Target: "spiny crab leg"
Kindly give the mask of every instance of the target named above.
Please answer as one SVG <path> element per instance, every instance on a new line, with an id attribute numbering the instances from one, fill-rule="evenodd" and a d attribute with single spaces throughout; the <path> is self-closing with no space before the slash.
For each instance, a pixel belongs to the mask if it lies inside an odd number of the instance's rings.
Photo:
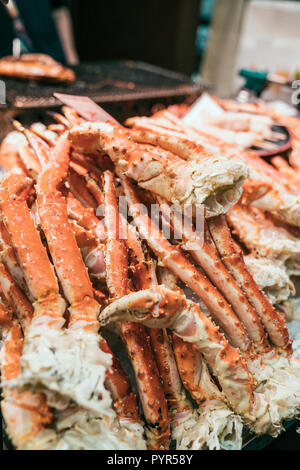
<path id="1" fill-rule="evenodd" d="M 247 166 L 249 170 L 249 177 L 260 183 L 269 184 L 271 189 L 262 197 L 256 198 L 253 205 L 266 211 L 271 212 L 274 217 L 295 226 L 299 225 L 300 218 L 298 190 L 299 184 L 295 179 L 287 178 L 273 167 L 253 152 L 242 150 L 232 144 L 226 143 L 217 138 L 208 135 L 185 124 L 168 111 L 163 111 L 150 118 L 132 118 L 126 122 L 135 127 L 132 133 L 132 138 L 139 142 L 149 142 L 160 146 L 166 149 L 173 151 L 183 159 L 193 161 L 196 155 L 197 159 L 201 151 L 201 147 L 207 155 L 220 155 L 230 160 L 239 160 L 244 162 Z"/>
<path id="2" fill-rule="evenodd" d="M 20 158 L 20 150 L 23 149 L 22 154 L 29 155 L 31 151 L 27 152 L 28 149 L 26 139 L 20 132 L 14 131 L 8 134 L 3 140 L 0 147 L 0 163 L 2 168 L 6 171 L 12 171 L 16 173 L 20 173 L 26 175 L 28 175 L 26 167 Z"/>
<path id="3" fill-rule="evenodd" d="M 85 265 L 88 269 L 90 276 L 97 279 L 101 279 L 105 278 L 105 261 L 104 248 L 103 244 L 98 242 L 98 241 L 92 232 L 86 230 L 74 221 L 70 220 L 70 225 L 75 236 L 77 245 L 80 249 L 83 260 Z"/>
<path id="4" fill-rule="evenodd" d="M 143 434 L 143 424 L 139 416 L 137 400 L 135 393 L 131 389 L 131 385 L 128 378 L 124 372 L 118 359 L 111 351 L 106 341 L 102 337 L 100 345 L 102 351 L 112 356 L 112 365 L 105 374 L 107 378 L 105 384 L 107 388 L 110 392 L 113 400 L 113 405 L 118 417 L 121 426 L 139 434 Z"/>
<path id="5" fill-rule="evenodd" d="M 26 203 L 24 199 L 19 195 L 28 182 L 23 176 L 15 174 L 11 174 L 3 179 L 0 189 L 0 205 L 2 220 L 11 238 L 12 244 L 17 256 L 18 261 L 22 268 L 27 286 L 32 296 L 35 300 L 34 307 L 34 316 L 44 315 L 46 306 L 47 315 L 57 318 L 61 318 L 65 309 L 65 304 L 63 300 L 59 295 L 59 290 L 52 266 L 50 265 L 46 250 L 42 244 L 38 233 L 35 228 Z M 42 265 L 43 270 L 39 269 Z"/>
<path id="6" fill-rule="evenodd" d="M 169 336 L 166 329 L 148 328 L 151 344 L 158 367 L 168 405 L 173 439 L 177 441 L 177 449 L 200 449 L 241 448 L 242 440 L 242 428 L 241 418 L 233 413 L 228 407 L 222 394 L 212 380 L 206 366 L 203 362 L 200 353 L 195 346 L 190 343 L 184 343 L 178 336 L 174 335 L 173 345 L 176 356 L 176 361 Z M 157 280 L 155 270 L 155 264 L 150 257 L 146 247 L 142 245 L 134 227 L 121 218 L 122 228 L 132 261 L 131 268 L 136 289 L 146 289 L 157 286 Z M 199 404 L 199 417 L 187 397 L 182 384 L 181 379 L 193 397 Z"/>
<path id="7" fill-rule="evenodd" d="M 71 314 L 70 327 L 75 327 L 77 323 L 81 324 L 82 321 L 93 329 L 98 329 L 97 315 L 98 307 L 94 301 L 92 289 L 85 266 L 77 246 L 73 232 L 67 222 L 68 218 L 65 199 L 57 188 L 67 176 L 68 164 L 68 158 L 65 157 L 69 150 L 69 146 L 67 136 L 63 135 L 60 139 L 53 151 L 50 164 L 44 169 L 39 178 L 36 189 L 37 193 L 38 210 L 42 228 L 45 234 L 50 252 L 65 295 L 71 306 L 69 310 Z M 75 277 L 70 277 L 71 272 L 77 273 Z"/>
<path id="8" fill-rule="evenodd" d="M 106 416 L 105 432 L 114 434 L 118 432 L 120 440 L 126 448 L 131 446 L 143 449 L 142 427 L 139 421 L 134 423 L 134 427 L 130 431 L 130 426 L 118 427 L 115 417 L 110 406 L 110 397 L 103 386 L 105 380 L 111 381 L 106 372 L 111 360 L 111 355 L 104 346 L 104 350 L 99 348 L 100 337 L 98 335 L 99 324 L 97 318 L 99 307 L 98 303 L 94 300 L 92 287 L 72 230 L 68 222 L 66 200 L 58 189 L 67 175 L 69 152 L 69 142 L 64 134 L 58 141 L 51 153 L 49 163 L 39 176 L 36 190 L 37 194 L 38 210 L 42 229 L 46 237 L 49 250 L 65 296 L 70 304 L 69 310 L 70 318 L 68 329 L 62 330 L 54 334 L 55 346 L 57 353 L 55 364 L 56 375 L 62 373 L 59 368 L 60 359 L 66 360 L 70 347 L 70 353 L 80 354 L 76 361 L 83 361 L 80 371 L 80 375 L 74 370 L 68 370 L 69 378 L 65 368 L 66 383 L 61 378 L 59 384 L 52 384 L 52 389 L 71 397 L 80 405 L 92 411 L 101 419 Z M 44 380 L 44 384 L 51 389 L 51 385 L 48 381 L 47 372 L 53 377 L 50 363 L 50 371 L 45 370 L 44 364 L 44 378 L 39 370 L 39 380 Z M 136 437 L 136 442 L 130 444 L 130 434 Z M 26 358 L 28 363 L 31 357 L 28 353 Z M 133 419 L 131 414 L 128 419 Z M 62 358 L 58 357 L 61 352 Z M 118 371 L 115 370 L 114 377 Z"/>
<path id="9" fill-rule="evenodd" d="M 224 263 L 248 298 L 255 308 L 273 344 L 287 351 L 287 353 L 291 353 L 291 343 L 288 330 L 285 323 L 283 316 L 278 313 L 258 287 L 246 266 L 241 252 L 236 251 L 225 217 L 221 216 L 210 220 L 208 224 L 212 236 Z"/>
<path id="10" fill-rule="evenodd" d="M 147 424 L 146 432 L 148 440 L 148 445 L 150 449 L 168 449 L 169 445 L 169 428 L 167 416 L 167 408 L 156 365 L 153 357 L 149 338 L 143 325 L 137 325 L 133 323 L 126 322 L 118 323 L 118 329 L 125 344 L 134 370 L 140 397 Z M 119 217 L 116 194 L 113 174 L 107 170 L 104 174 L 105 216 L 104 220 L 107 238 L 106 257 L 106 272 L 107 284 L 110 296 L 114 300 L 127 294 L 127 268 L 128 270 L 127 251 L 124 243 L 120 238 Z"/>
<path id="11" fill-rule="evenodd" d="M 205 220 L 204 223 L 204 232 L 202 235 L 203 241 L 193 226 L 192 221 L 185 220 L 183 224 L 181 216 L 176 210 L 172 211 L 169 205 L 163 200 L 159 198 L 160 207 L 163 214 L 173 227 L 181 227 L 182 245 L 183 250 L 191 254 L 192 258 L 198 263 L 219 290 L 231 305 L 238 317 L 245 327 L 251 340 L 253 340 L 255 346 L 259 349 L 266 345 L 266 337 L 263 326 L 254 309 L 248 301 L 244 293 L 237 284 L 233 277 L 220 259 L 217 251 L 208 239 L 208 232 Z"/>
<path id="12" fill-rule="evenodd" d="M 228 407 L 226 398 L 213 381 L 206 364 L 200 352 L 194 344 L 185 342 L 178 335 L 172 334 L 174 353 L 176 357 L 177 366 L 182 380 L 186 388 L 194 399 L 199 405 L 198 411 L 200 416 L 196 424 L 182 440 L 183 447 L 186 443 L 191 450 L 202 449 L 218 450 L 222 449 L 237 450 L 241 449 L 242 445 L 242 433 L 243 429 L 242 418 L 236 414 Z"/>
<path id="13" fill-rule="evenodd" d="M 7 385 L 3 385 L 2 392 L 1 411 L 6 424 L 6 431 L 15 446 L 20 449 L 36 449 L 41 448 L 46 449 L 55 439 L 55 433 L 50 429 L 45 428 L 52 420 L 52 415 L 49 407 L 43 394 L 34 394 L 29 391 L 25 391 L 21 393 L 14 389 L 10 389 Z M 1 304 L 0 309 L 3 345 L 0 356 L 0 362 L 2 381 L 6 383 L 17 378 L 20 370 L 20 359 L 23 349 L 23 335 L 21 327 L 17 319 L 12 318 L 6 323 L 2 323 L 2 312 L 5 307 Z"/>
<path id="14" fill-rule="evenodd" d="M 69 196 L 67 198 L 67 206 L 68 214 L 69 218 L 76 220 L 78 224 L 87 230 L 92 231 L 97 239 L 101 241 L 104 241 L 106 237 L 105 230 L 103 224 L 99 218 L 95 215 L 95 211 L 91 208 L 84 207 L 76 198 Z"/>
<path id="15" fill-rule="evenodd" d="M 145 239 L 150 247 L 164 267 L 169 268 L 173 273 L 190 287 L 203 301 L 206 304 L 214 318 L 221 326 L 232 345 L 239 347 L 243 351 L 248 351 L 251 346 L 251 343 L 243 326 L 234 313 L 230 306 L 215 287 L 210 282 L 190 261 L 185 258 L 180 248 L 171 244 L 164 236 L 155 224 L 141 208 L 141 204 L 129 179 L 121 176 L 121 180 L 127 200 L 129 204 L 129 209 L 141 236 Z"/>
<path id="16" fill-rule="evenodd" d="M 60 352 L 58 347 L 59 341 L 65 341 L 60 327 L 65 323 L 63 316 L 65 309 L 65 303 L 59 294 L 58 284 L 52 267 L 49 261 L 47 253 L 35 228 L 25 201 L 19 195 L 27 181 L 19 175 L 11 174 L 3 180 L 0 190 L 0 206 L 3 220 L 8 230 L 28 287 L 35 300 L 34 305 L 34 318 L 27 331 L 23 355 L 21 359 L 22 365 L 22 373 L 17 376 L 17 384 L 23 386 L 23 382 L 34 386 L 36 380 L 40 381 L 44 380 L 45 392 L 54 389 L 56 394 L 58 384 L 54 379 L 50 360 L 41 375 L 38 367 L 43 367 L 40 361 L 44 350 L 46 358 L 50 356 L 46 354 L 47 347 L 45 343 L 41 342 L 40 338 L 41 330 L 45 336 L 48 331 L 48 341 L 56 340 L 57 353 Z M 78 396 L 79 391 L 67 375 L 63 378 L 67 381 L 60 381 L 63 395 L 72 396 L 87 405 L 98 409 L 98 402 L 86 403 L 85 397 Z M 59 364 L 59 359 L 54 354 L 53 359 L 59 375 L 59 367 L 66 371 L 65 363 Z M 100 357 L 106 361 L 105 366 L 99 366 L 98 374 L 101 375 L 109 363 L 109 359 Z M 98 308 L 93 317 L 94 324 L 96 327 Z M 103 391 L 99 377 L 99 392 Z M 51 378 L 48 383 L 48 372 Z M 35 350 L 35 342 L 39 344 Z M 57 170 L 54 165 L 53 171 Z M 103 397 L 107 399 L 104 392 Z M 102 409 L 101 400 L 99 403 Z"/>
<path id="17" fill-rule="evenodd" d="M 6 301 L 11 307 L 16 314 L 21 325 L 24 332 L 30 323 L 33 315 L 33 307 L 19 287 L 11 275 L 6 268 L 4 264 L 0 262 L 0 283 L 2 294 Z"/>
<path id="18" fill-rule="evenodd" d="M 14 250 L 12 246 L 11 238 L 2 220 L 0 222 L 0 249 L 1 259 L 4 264 L 21 289 L 26 293 L 29 299 L 33 301 L 34 299 L 31 297 L 24 278 L 23 272 L 19 264 Z"/>
<path id="19" fill-rule="evenodd" d="M 48 162 L 49 146 L 44 140 L 40 138 L 31 131 L 32 130 L 27 129 L 21 125 L 18 121 L 14 121 L 14 126 L 18 131 L 23 133 L 38 159 L 39 163 L 42 167 L 46 165 Z M 36 170 L 39 170 L 38 166 Z"/>
<path id="20" fill-rule="evenodd" d="M 177 443 L 177 448 L 180 448 L 182 439 L 192 426 L 196 424 L 197 420 L 197 415 L 186 395 L 177 368 L 172 346 L 166 329 L 147 328 L 151 341 L 151 345 L 158 368 L 168 406 L 168 409 L 172 434 L 172 439 L 175 439 Z M 155 264 L 150 258 L 146 248 L 142 244 L 137 235 L 135 228 L 128 224 L 126 220 L 121 217 L 123 236 L 124 234 L 128 249 L 132 259 L 132 263 L 130 267 L 133 277 L 135 286 L 138 290 L 142 289 L 146 289 L 157 285 L 157 280 L 155 272 Z"/>

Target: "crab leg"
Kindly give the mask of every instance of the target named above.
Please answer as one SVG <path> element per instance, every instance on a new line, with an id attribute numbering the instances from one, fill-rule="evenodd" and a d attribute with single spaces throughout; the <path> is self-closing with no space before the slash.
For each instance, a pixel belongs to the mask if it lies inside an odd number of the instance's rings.
<path id="1" fill-rule="evenodd" d="M 226 399 L 213 381 L 209 372 L 206 364 L 199 350 L 192 343 L 184 342 L 178 335 L 174 334 L 172 336 L 174 351 L 179 372 L 184 385 L 187 389 L 193 398 L 199 405 L 198 411 L 200 415 L 197 423 L 183 440 L 182 444 L 188 443 L 190 449 L 194 450 L 198 449 L 221 450 L 239 450 L 242 446 L 242 435 L 243 427 L 241 417 L 237 415 L 228 407 Z"/>
<path id="2" fill-rule="evenodd" d="M 103 386 L 104 380 L 112 381 L 105 375 L 112 356 L 99 348 L 98 324 L 97 317 L 99 307 L 93 296 L 93 290 L 72 230 L 68 223 L 66 202 L 58 188 L 67 175 L 69 146 L 67 138 L 63 134 L 51 153 L 49 163 L 38 177 L 37 192 L 38 209 L 42 229 L 46 237 L 49 250 L 65 296 L 70 304 L 69 310 L 70 318 L 68 329 L 53 331 L 52 324 L 49 333 L 48 342 L 54 341 L 54 374 L 51 362 L 38 364 L 44 372 L 38 371 L 38 380 L 43 383 L 50 398 L 49 389 L 71 398 L 76 402 L 100 418 L 107 415 L 105 430 L 114 440 L 115 431 L 119 433 L 120 441 L 127 448 L 133 447 L 143 448 L 142 428 L 139 421 L 132 426 L 132 415 L 129 416 L 130 426 L 125 425 L 119 430 L 110 406 L 110 398 Z M 59 361 L 68 361 L 69 353 L 79 355 L 75 360 L 76 366 L 82 362 L 79 376 L 77 370 L 72 370 L 71 363 L 67 367 Z M 29 349 L 23 355 L 23 361 L 29 370 L 33 352 Z M 104 432 L 100 420 L 98 433 Z M 24 371 L 23 380 L 29 382 Z M 136 443 L 130 442 L 135 435 Z M 46 331 L 42 333 L 46 338 Z M 64 376 L 63 381 L 60 374 Z"/>
<path id="3" fill-rule="evenodd" d="M 63 106 L 62 109 L 63 113 L 65 117 L 71 125 L 72 126 L 82 123 L 84 120 L 74 109 L 68 106 Z"/>
<path id="4" fill-rule="evenodd" d="M 148 426 L 146 431 L 148 439 L 149 448 L 154 449 L 168 448 L 169 444 L 169 429 L 167 415 L 167 408 L 156 365 L 152 353 L 149 336 L 147 335 L 145 326 L 127 322 L 122 322 L 117 325 L 128 352 L 134 370 L 145 417 Z M 104 175 L 105 213 L 105 225 L 107 238 L 106 259 L 106 270 L 107 284 L 111 299 L 114 300 L 127 294 L 127 251 L 125 245 L 119 237 L 120 232 L 119 223 L 118 204 L 115 190 L 113 174 L 107 170 Z"/>
<path id="5" fill-rule="evenodd" d="M 170 423 L 172 432 L 172 439 L 176 440 L 178 449 L 182 448 L 182 441 L 190 431 L 197 421 L 197 415 L 186 395 L 178 371 L 171 343 L 166 329 L 161 329 L 147 328 L 151 339 L 151 344 L 162 382 L 168 406 Z"/>
<path id="6" fill-rule="evenodd" d="M 84 177 L 81 176 L 74 172 L 71 172 L 68 177 L 68 183 L 70 187 L 71 192 L 74 196 L 84 207 L 88 208 L 92 208 L 96 210 L 98 205 L 97 202 L 90 192 L 86 187 Z"/>
<path id="7" fill-rule="evenodd" d="M 220 325 L 232 344 L 246 351 L 250 348 L 250 341 L 244 328 L 232 310 L 230 306 L 215 287 L 210 282 L 192 263 L 185 258 L 180 248 L 171 244 L 163 235 L 154 222 L 150 221 L 148 216 L 141 208 L 141 204 L 135 193 L 134 188 L 127 178 L 121 176 L 121 181 L 129 204 L 129 208 L 134 219 L 140 234 L 146 241 L 161 263 L 191 288 L 203 301 L 207 306 L 214 318 Z"/>
<path id="8" fill-rule="evenodd" d="M 224 216 L 220 216 L 209 221 L 208 223 L 210 231 L 219 252 L 222 260 L 237 282 L 255 308 L 272 342 L 277 346 L 284 349 L 291 354 L 291 343 L 288 330 L 285 323 L 283 316 L 278 313 L 271 304 L 258 287 L 251 275 L 247 269 L 241 252 L 236 251 L 231 235 Z"/>
<path id="9" fill-rule="evenodd" d="M 44 380 L 46 390 L 50 389 L 58 391 L 56 382 L 53 377 L 53 373 L 51 361 L 51 355 L 46 354 L 46 343 L 40 342 L 41 330 L 44 338 L 48 336 L 48 341 L 56 341 L 57 353 L 60 352 L 58 346 L 64 337 L 61 328 L 65 321 L 63 317 L 65 309 L 65 303 L 59 294 L 58 284 L 52 267 L 49 261 L 47 253 L 35 228 L 25 201 L 19 195 L 27 181 L 19 175 L 12 174 L 3 180 L 0 190 L 0 206 L 3 220 L 10 234 L 12 243 L 23 271 L 25 280 L 33 298 L 35 299 L 33 320 L 27 331 L 24 352 L 21 360 L 24 367 L 16 382 L 34 384 L 36 380 L 40 381 Z M 64 396 L 72 396 L 87 405 L 84 397 L 79 396 L 79 391 L 66 373 L 64 379 L 59 385 L 66 387 L 62 392 Z M 60 358 L 53 354 L 52 359 L 59 375 L 59 367 L 65 371 L 65 366 L 64 362 L 60 364 L 56 362 Z M 102 390 L 101 379 L 102 369 L 100 365 L 97 372 L 99 376 L 99 394 Z M 97 325 L 98 306 L 92 318 L 93 325 Z M 106 361 L 105 366 L 106 368 L 109 360 L 101 356 L 98 361 Z M 43 366 L 42 358 L 44 353 L 48 363 Z M 98 409 L 98 404 L 96 401 L 90 405 Z M 104 402 L 108 399 L 103 391 Z M 60 253 L 64 253 L 65 249 L 63 246 Z M 83 300 L 82 309 L 86 309 Z M 39 367 L 42 367 L 43 373 L 40 373 Z M 53 172 L 57 171 L 54 165 Z M 72 374 L 71 367 L 68 373 Z M 62 150 L 60 145 L 57 150 Z M 80 317 L 79 311 L 76 318 Z M 58 237 L 56 243 L 60 243 Z M 102 408 L 100 400 L 99 407 Z M 59 265 L 56 272 L 59 272 Z"/>
<path id="10" fill-rule="evenodd" d="M 24 165 L 20 157 L 19 153 L 22 146 L 26 145 L 26 140 L 22 134 L 22 133 L 14 131 L 9 133 L 3 140 L 1 144 L 0 151 L 0 164 L 2 168 L 6 171 L 12 171 L 27 175 L 26 167 Z"/>
<path id="11" fill-rule="evenodd" d="M 2 220 L 0 222 L 0 247 L 1 259 L 14 279 L 15 279 L 20 288 L 26 293 L 31 300 L 34 300 L 30 296 L 26 283 L 24 279 L 23 271 L 19 265 L 16 255 L 12 247 L 11 238 Z"/>
<path id="12" fill-rule="evenodd" d="M 46 251 L 35 228 L 26 203 L 20 194 L 28 182 L 22 175 L 12 174 L 3 179 L 0 189 L 0 205 L 2 220 L 11 238 L 12 244 L 17 256 L 18 261 L 21 265 L 27 286 L 32 296 L 36 301 L 34 307 L 35 312 L 34 316 L 44 315 L 45 311 L 45 307 L 49 305 L 49 309 L 46 313 L 54 318 L 61 318 L 65 310 L 65 306 L 64 302 L 60 296 L 58 286 L 53 269 L 50 264 Z"/>
<path id="13" fill-rule="evenodd" d="M 148 328 L 152 348 L 158 368 L 168 406 L 171 429 L 172 429 L 172 438 L 177 441 L 177 449 L 181 447 L 181 442 L 185 435 L 197 422 L 197 416 L 189 400 L 188 400 L 179 375 L 171 343 L 166 329 L 162 329 Z M 133 261 L 130 267 L 133 276 L 135 287 L 139 290 L 148 288 L 157 285 L 157 281 L 153 262 L 138 238 L 134 227 L 128 224 L 125 219 L 121 218 L 123 235 L 125 234 L 125 238 L 128 249 Z"/>
<path id="14" fill-rule="evenodd" d="M 173 351 L 170 339 L 166 329 L 148 328 L 152 347 L 158 367 L 168 405 L 173 439 L 177 440 L 177 449 L 201 449 L 205 448 L 214 449 L 240 449 L 242 442 L 242 426 L 241 419 L 230 410 L 224 401 L 224 397 L 213 382 L 206 366 L 203 362 L 200 353 L 195 346 L 190 343 L 184 343 L 178 336 L 173 335 Z M 140 289 L 146 289 L 157 286 L 157 281 L 153 262 L 149 257 L 146 248 L 143 248 L 134 228 L 124 222 L 127 226 L 126 237 L 126 242 L 134 262 L 132 267 L 136 286 Z M 200 418 L 191 405 L 182 386 L 182 382 L 189 391 L 194 399 L 199 403 Z M 175 282 L 174 290 L 178 290 Z M 166 278 L 163 272 L 162 278 Z"/>
<path id="15" fill-rule="evenodd" d="M 3 296 L 16 314 L 21 325 L 24 331 L 31 321 L 33 314 L 33 309 L 31 303 L 27 299 L 21 290 L 5 267 L 3 263 L 0 263 L 0 284 Z"/>
<path id="16" fill-rule="evenodd" d="M 180 215 L 174 210 L 172 211 L 170 206 L 160 198 L 158 200 L 163 214 L 173 227 L 181 228 L 182 244 L 183 250 L 191 254 L 192 258 L 197 262 L 206 273 L 215 285 L 232 306 L 237 316 L 244 325 L 250 337 L 258 349 L 266 345 L 265 333 L 259 318 L 251 305 L 231 274 L 219 258 L 218 253 L 208 238 L 208 230 L 205 221 L 204 224 L 203 242 L 191 223 L 186 220 L 183 223 Z"/>
<path id="17" fill-rule="evenodd" d="M 136 435 L 142 434 L 143 425 L 139 416 L 136 395 L 132 392 L 130 383 L 128 378 L 124 372 L 118 359 L 111 351 L 106 341 L 102 337 L 100 345 L 102 351 L 112 356 L 112 365 L 105 374 L 107 378 L 105 383 L 112 396 L 114 408 L 117 414 L 120 425 L 132 432 L 136 432 Z"/>
<path id="18" fill-rule="evenodd" d="M 296 230 L 291 230 L 291 226 L 281 225 L 275 223 L 273 219 L 259 209 L 241 204 L 238 204 L 227 213 L 226 219 L 233 232 L 247 249 L 257 257 L 270 259 L 281 265 L 283 265 L 289 275 L 300 276 L 300 243 L 299 234 Z"/>
<path id="19" fill-rule="evenodd" d="M 29 391 L 20 393 L 15 390 L 3 385 L 1 407 L 2 415 L 5 420 L 7 432 L 14 444 L 19 449 L 36 449 L 40 448 L 45 449 L 55 440 L 55 433 L 51 430 L 44 427 L 52 421 L 52 415 L 45 398 L 42 394 L 33 394 Z M 11 320 L 2 326 L 2 332 L 3 346 L 1 352 L 1 373 L 3 381 L 8 382 L 17 378 L 20 368 L 20 359 L 23 348 L 23 335 L 19 322 L 15 319 L 9 319 Z M 2 316 L 3 304 L 0 308 L 0 315 Z"/>
<path id="20" fill-rule="evenodd" d="M 210 152 L 210 155 L 224 155 L 231 160 L 242 160 L 247 166 L 249 170 L 249 177 L 259 182 L 268 183 L 272 189 L 265 196 L 257 198 L 253 203 L 254 206 L 271 213 L 276 218 L 297 227 L 300 223 L 300 204 L 298 195 L 299 183 L 295 178 L 289 178 L 275 169 L 274 167 L 252 152 L 240 150 L 236 145 L 226 143 L 216 138 L 207 135 L 201 131 L 193 129 L 185 124 L 174 116 L 169 111 L 165 111 L 154 118 L 131 118 L 128 123 L 138 128 L 132 131 L 132 138 L 137 141 L 142 142 L 150 142 L 172 151 L 185 160 L 194 160 L 195 156 L 199 156 L 202 147 L 205 153 Z M 209 167 L 212 163 L 208 163 Z"/>

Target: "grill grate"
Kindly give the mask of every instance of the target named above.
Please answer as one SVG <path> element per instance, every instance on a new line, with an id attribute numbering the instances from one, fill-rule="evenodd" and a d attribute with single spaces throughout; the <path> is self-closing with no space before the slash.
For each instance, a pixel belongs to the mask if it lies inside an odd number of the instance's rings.
<path id="1" fill-rule="evenodd" d="M 112 103 L 139 100 L 156 99 L 175 97 L 184 97 L 192 95 L 199 95 L 202 87 L 183 75 L 140 62 L 125 61 L 113 62 L 85 63 L 74 67 L 78 79 L 71 85 L 44 83 L 32 81 L 24 81 L 6 77 L 6 95 L 7 105 L 3 108 L 17 109 L 19 110 L 58 106 L 59 102 L 53 97 L 53 92 L 59 92 L 78 95 L 87 95 L 98 103 Z"/>

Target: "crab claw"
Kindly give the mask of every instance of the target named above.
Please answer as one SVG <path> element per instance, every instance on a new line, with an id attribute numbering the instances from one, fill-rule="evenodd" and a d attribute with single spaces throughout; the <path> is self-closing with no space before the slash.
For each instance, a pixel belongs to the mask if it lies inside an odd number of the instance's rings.
<path id="1" fill-rule="evenodd" d="M 140 322 L 147 326 L 156 328 L 171 327 L 176 321 L 178 317 L 182 312 L 186 299 L 181 295 L 179 291 L 173 291 L 168 289 L 163 286 L 155 286 L 157 287 L 132 293 L 115 301 L 103 310 L 99 318 L 102 325 L 117 321 L 123 321 Z"/>

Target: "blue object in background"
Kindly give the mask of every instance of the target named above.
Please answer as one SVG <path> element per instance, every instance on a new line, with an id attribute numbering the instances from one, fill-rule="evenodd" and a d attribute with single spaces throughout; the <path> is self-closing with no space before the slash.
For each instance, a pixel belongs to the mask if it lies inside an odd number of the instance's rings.
<path id="1" fill-rule="evenodd" d="M 201 66 L 204 54 L 208 41 L 211 29 L 211 23 L 215 6 L 216 0 L 201 0 L 200 6 L 199 17 L 199 25 L 197 29 L 196 40 L 196 45 L 195 43 L 196 51 L 196 63 L 194 72 L 196 77 L 199 75 L 199 70 Z"/>

